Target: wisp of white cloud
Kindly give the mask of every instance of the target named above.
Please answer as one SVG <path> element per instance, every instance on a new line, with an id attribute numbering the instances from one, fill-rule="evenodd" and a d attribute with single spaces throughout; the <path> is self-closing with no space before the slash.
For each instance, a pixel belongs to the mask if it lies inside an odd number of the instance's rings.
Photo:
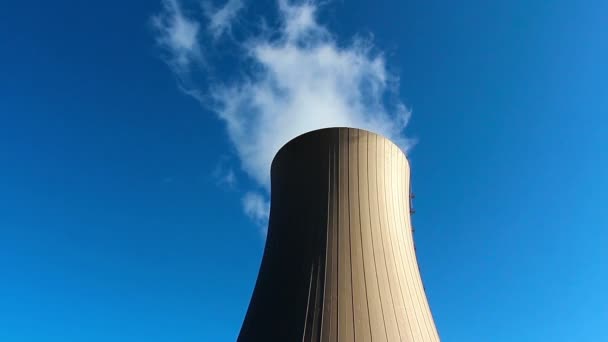
<path id="1" fill-rule="evenodd" d="M 228 33 L 231 31 L 232 25 L 238 14 L 244 7 L 243 0 L 228 0 L 224 6 L 218 9 L 214 10 L 209 2 L 204 2 L 203 5 L 208 20 L 208 24 L 207 26 L 214 39 L 219 39 L 224 33 Z"/>
<path id="2" fill-rule="evenodd" d="M 330 127 L 354 127 L 369 130 L 383 135 L 393 140 L 406 151 L 412 144 L 402 133 L 410 117 L 410 112 L 397 96 L 398 78 L 389 72 L 382 54 L 374 52 L 371 40 L 359 39 L 348 45 L 340 45 L 328 29 L 317 20 L 318 5 L 311 1 L 295 4 L 285 0 L 278 0 L 279 26 L 235 43 L 242 53 L 247 69 L 243 70 L 237 80 L 229 83 L 213 82 L 200 89 L 193 86 L 185 91 L 199 99 L 202 91 L 206 99 L 203 103 L 225 122 L 230 139 L 236 149 L 243 170 L 268 194 L 271 161 L 280 147 L 296 136 L 312 130 Z M 242 7 L 240 0 L 229 0 L 226 6 L 214 13 L 208 14 L 211 21 L 207 26 L 211 37 L 219 37 Z M 246 213 L 255 220 L 266 217 L 268 205 L 264 194 L 248 192 L 243 201 Z M 170 54 L 192 56 L 165 44 Z M 178 11 L 166 11 L 164 15 L 177 15 Z"/>
<path id="3" fill-rule="evenodd" d="M 243 207 L 246 215 L 263 228 L 265 228 L 265 224 L 269 214 L 270 207 L 268 202 L 263 195 L 255 192 L 247 192 L 243 198 Z"/>
<path id="4" fill-rule="evenodd" d="M 224 159 L 217 164 L 213 172 L 212 171 L 212 176 L 215 180 L 218 186 L 225 190 L 232 190 L 236 189 L 237 183 L 237 177 L 235 172 L 233 168 L 228 164 L 228 160 Z"/>
<path id="5" fill-rule="evenodd" d="M 162 0 L 163 12 L 157 15 L 152 17 L 152 23 L 157 33 L 156 40 L 160 47 L 168 53 L 167 63 L 177 72 L 187 71 L 190 64 L 194 61 L 200 60 L 202 55 L 199 44 L 199 30 L 200 24 L 194 20 L 188 18 L 184 15 L 178 0 Z"/>

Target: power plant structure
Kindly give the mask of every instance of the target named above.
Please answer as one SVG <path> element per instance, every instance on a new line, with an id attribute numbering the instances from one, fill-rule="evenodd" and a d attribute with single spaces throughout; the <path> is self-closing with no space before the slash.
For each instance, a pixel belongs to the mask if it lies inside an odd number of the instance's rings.
<path id="1" fill-rule="evenodd" d="M 237 342 L 279 341 L 328 342 L 398 341 L 417 342 L 440 341 L 422 283 L 414 247 L 410 214 L 411 207 L 409 162 L 399 147 L 385 137 L 364 130 L 349 128 L 326 128 L 303 134 L 284 145 L 275 156 L 271 169 L 271 207 L 266 244 L 255 288 Z"/>

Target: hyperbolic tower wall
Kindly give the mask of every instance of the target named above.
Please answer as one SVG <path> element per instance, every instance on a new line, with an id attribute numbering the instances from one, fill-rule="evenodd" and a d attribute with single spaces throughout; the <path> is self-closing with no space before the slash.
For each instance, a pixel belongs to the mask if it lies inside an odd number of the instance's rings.
<path id="1" fill-rule="evenodd" d="M 271 168 L 271 208 L 266 245 L 258 277 L 247 313 L 238 338 L 238 342 L 261 341 L 340 341 L 440 341 L 426 297 L 416 260 L 410 218 L 410 169 L 406 156 L 394 143 L 379 135 L 363 130 L 347 128 L 331 128 L 309 132 L 287 143 L 276 155 Z"/>

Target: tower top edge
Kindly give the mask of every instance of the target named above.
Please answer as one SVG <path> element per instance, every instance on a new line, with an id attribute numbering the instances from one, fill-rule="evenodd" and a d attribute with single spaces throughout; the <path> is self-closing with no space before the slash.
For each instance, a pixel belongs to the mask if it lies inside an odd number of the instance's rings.
<path id="1" fill-rule="evenodd" d="M 278 158 L 282 153 L 285 150 L 290 146 L 300 141 L 306 137 L 313 135 L 321 135 L 326 132 L 333 131 L 338 131 L 344 129 L 351 130 L 377 136 L 388 142 L 398 149 L 405 157 L 409 165 L 409 159 L 407 155 L 403 149 L 398 145 L 390 139 L 382 134 L 376 132 L 358 128 L 342 126 L 338 126 L 336 127 L 330 127 L 317 129 L 303 133 L 291 139 L 287 142 L 281 146 L 274 156 L 271 165 L 273 165 Z"/>

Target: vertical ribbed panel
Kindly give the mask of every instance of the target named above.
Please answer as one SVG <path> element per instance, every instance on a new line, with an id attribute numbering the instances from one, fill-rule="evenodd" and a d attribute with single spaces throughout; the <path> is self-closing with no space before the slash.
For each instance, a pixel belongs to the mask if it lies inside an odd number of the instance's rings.
<path id="1" fill-rule="evenodd" d="M 324 342 L 361 341 L 439 341 L 420 276 L 413 243 L 410 214 L 410 180 L 409 163 L 399 148 L 384 137 L 363 130 L 344 128 L 331 128 L 307 133 L 286 144 L 277 154 L 272 166 L 271 212 L 266 246 L 256 286 L 239 337 L 238 341 L 320 341 Z"/>

